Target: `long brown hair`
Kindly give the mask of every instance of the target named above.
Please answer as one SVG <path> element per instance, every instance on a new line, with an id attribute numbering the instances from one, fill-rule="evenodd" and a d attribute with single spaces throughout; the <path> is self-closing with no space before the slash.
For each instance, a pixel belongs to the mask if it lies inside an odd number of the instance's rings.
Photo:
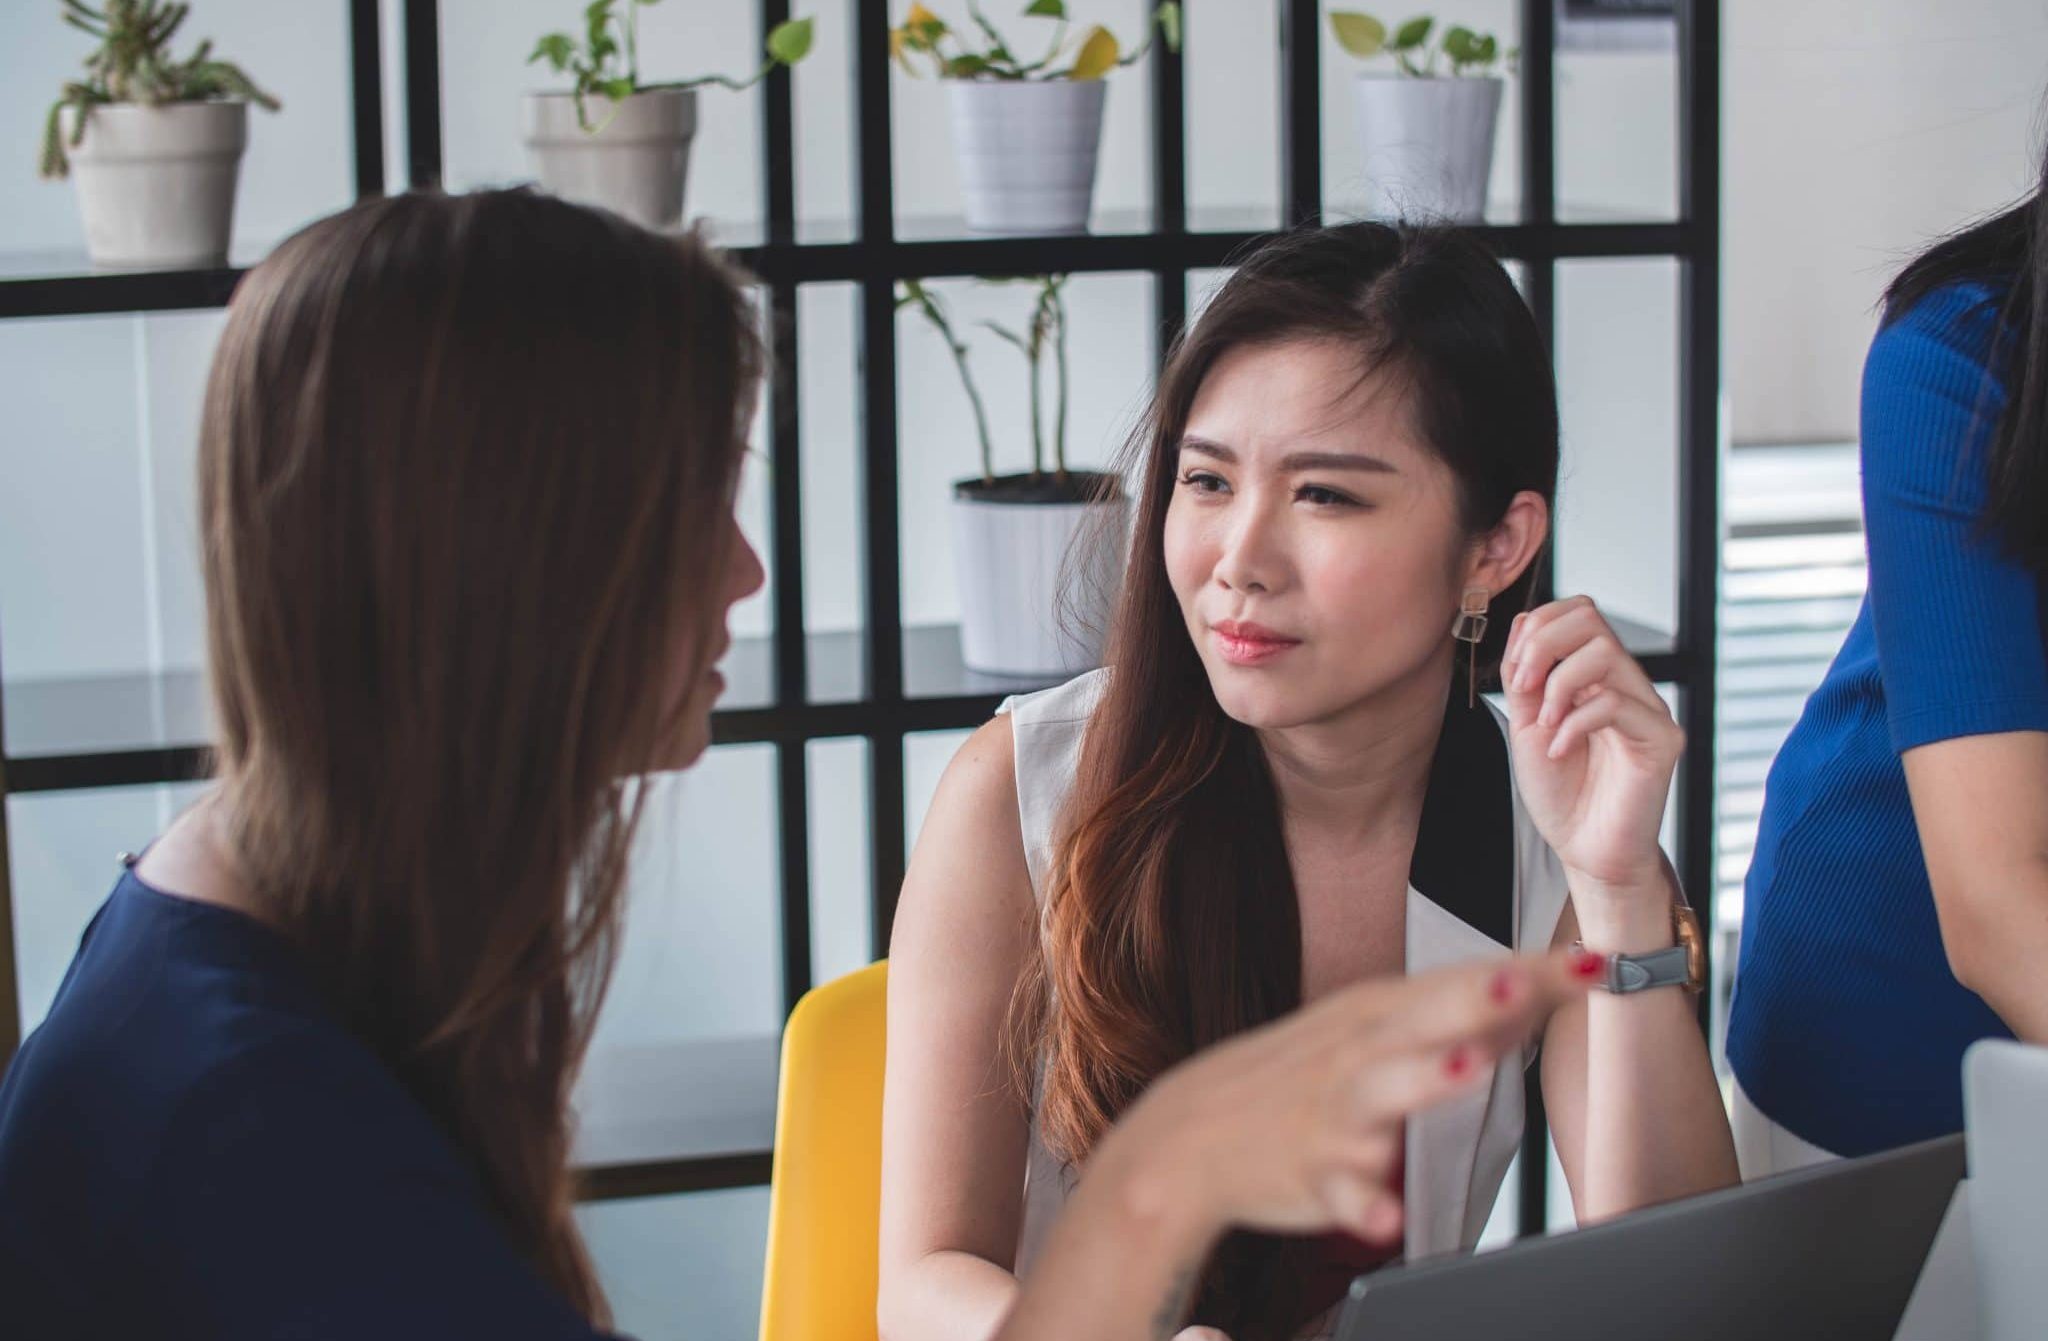
<path id="1" fill-rule="evenodd" d="M 638 809 L 631 778 L 661 765 L 682 730 L 677 687 L 696 683 L 715 647 L 713 615 L 740 452 L 762 356 L 740 279 L 696 239 L 659 238 L 612 217 L 526 192 L 375 199 L 308 227 L 255 269 L 237 291 L 206 390 L 200 460 L 209 639 L 223 805 L 236 858 L 271 918 L 293 939 L 333 1005 L 467 1157 L 517 1250 L 599 1326 L 609 1313 L 572 1220 L 567 1101 L 613 961 L 623 878 Z"/>
<path id="2" fill-rule="evenodd" d="M 1424 440 L 1457 476 L 1464 528 L 1475 536 L 1497 525 L 1520 490 L 1553 497 L 1559 456 L 1553 375 L 1538 330 L 1498 261 L 1467 234 L 1360 223 L 1294 233 L 1266 245 L 1233 273 L 1165 363 L 1151 410 L 1127 446 L 1126 471 L 1138 481 L 1138 515 L 1109 645 L 1107 690 L 1088 727 L 1048 877 L 1039 950 L 1019 986 L 1013 1033 L 1024 1040 L 1018 1083 L 1032 1087 L 1042 1134 L 1057 1157 L 1077 1164 L 1154 1077 L 1197 1050 L 1294 1009 L 1301 998 L 1301 927 L 1273 782 L 1255 733 L 1226 717 L 1215 698 L 1169 582 L 1163 548 L 1164 522 L 1176 480 L 1178 445 L 1201 382 L 1227 350 L 1300 338 L 1343 341 L 1358 351 L 1362 367 L 1397 369 L 1411 387 Z M 1194 1316 L 1243 1341 L 1283 1338 L 1304 1321 L 1287 1311 L 1297 1295 L 1299 1255 L 1280 1240 L 1237 1235 L 1213 1262 Z M 1492 668 L 1526 589 L 1497 598 L 1480 664 Z"/>

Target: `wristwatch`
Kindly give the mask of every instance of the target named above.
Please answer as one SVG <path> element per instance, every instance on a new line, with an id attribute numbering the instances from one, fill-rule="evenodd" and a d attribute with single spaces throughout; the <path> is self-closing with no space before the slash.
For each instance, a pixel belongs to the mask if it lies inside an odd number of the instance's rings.
<path id="1" fill-rule="evenodd" d="M 1599 985 L 1611 994 L 1628 994 L 1668 986 L 1682 986 L 1688 993 L 1697 994 L 1705 986 L 1705 957 L 1703 940 L 1696 913 L 1681 901 L 1673 906 L 1673 921 L 1676 944 L 1665 949 L 1639 955 L 1617 954 L 1609 956 L 1605 978 Z"/>

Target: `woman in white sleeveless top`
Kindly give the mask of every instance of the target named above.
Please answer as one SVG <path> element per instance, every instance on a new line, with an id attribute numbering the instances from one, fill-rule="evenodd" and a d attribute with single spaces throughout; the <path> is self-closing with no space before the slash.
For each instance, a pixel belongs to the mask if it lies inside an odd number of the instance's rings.
<path id="1" fill-rule="evenodd" d="M 959 752 L 936 795 L 905 880 L 892 947 L 879 1317 L 885 1341 L 992 1336 L 1105 1130 L 1156 1075 L 1185 1057 L 1358 980 L 1574 944 L 1670 969 L 1684 901 L 1656 839 L 1682 736 L 1662 700 L 1589 600 L 1520 611 L 1548 529 L 1559 455 L 1554 383 L 1536 328 L 1497 261 L 1464 234 L 1356 224 L 1289 235 L 1236 270 L 1171 357 L 1129 463 L 1137 514 L 1104 670 L 1010 703 Z M 1735 1181 L 1735 1155 L 1691 995 L 1677 985 L 1594 997 L 1558 1013 L 1519 1057 L 1540 1063 L 1546 1105 L 1579 1217 L 1593 1220 Z M 1349 1275 L 1387 1261 L 1472 1248 L 1523 1132 L 1523 1066 L 1504 1064 L 1456 1100 L 1409 1115 L 1389 1179 L 1401 1210 L 1392 1244 L 1237 1234 L 1221 1246 L 1159 1334 L 1271 1341 L 1326 1331 Z M 1507 713 L 1473 697 L 1470 679 L 1500 665 Z"/>

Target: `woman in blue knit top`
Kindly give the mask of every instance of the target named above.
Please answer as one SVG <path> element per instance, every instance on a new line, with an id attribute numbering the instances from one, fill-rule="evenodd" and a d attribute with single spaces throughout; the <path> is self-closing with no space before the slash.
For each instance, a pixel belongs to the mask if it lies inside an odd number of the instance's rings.
<path id="1" fill-rule="evenodd" d="M 1939 243 L 1908 266 L 1888 290 L 1883 323 L 1868 355 L 1862 391 L 1861 455 L 1869 567 L 1867 595 L 1853 629 L 1772 768 L 1753 868 L 1727 1052 L 1737 1077 L 1736 1132 L 1746 1175 L 1877 1150 L 1961 1129 L 1960 1058 L 1972 1041 L 1991 1036 L 2048 1042 L 2048 600 L 2048 163 L 2040 187 L 2025 203 Z"/>

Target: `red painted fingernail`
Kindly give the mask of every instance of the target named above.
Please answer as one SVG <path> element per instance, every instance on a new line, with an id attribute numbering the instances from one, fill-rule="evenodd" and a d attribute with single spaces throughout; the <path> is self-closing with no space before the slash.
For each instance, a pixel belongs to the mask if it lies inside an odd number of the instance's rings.
<path id="1" fill-rule="evenodd" d="M 1469 1045 L 1459 1044 L 1447 1056 L 1445 1063 L 1446 1073 L 1455 1078 L 1460 1078 L 1469 1073 L 1473 1065 L 1472 1051 Z"/>
<path id="2" fill-rule="evenodd" d="M 1517 976 L 1512 969 L 1504 968 L 1496 972 L 1489 985 L 1490 996 L 1496 1003 L 1505 1004 L 1513 998 L 1518 984 Z"/>
<path id="3" fill-rule="evenodd" d="M 1607 957 L 1596 952 L 1581 950 L 1572 959 L 1572 970 L 1578 977 L 1591 980 L 1602 977 L 1606 971 Z"/>

